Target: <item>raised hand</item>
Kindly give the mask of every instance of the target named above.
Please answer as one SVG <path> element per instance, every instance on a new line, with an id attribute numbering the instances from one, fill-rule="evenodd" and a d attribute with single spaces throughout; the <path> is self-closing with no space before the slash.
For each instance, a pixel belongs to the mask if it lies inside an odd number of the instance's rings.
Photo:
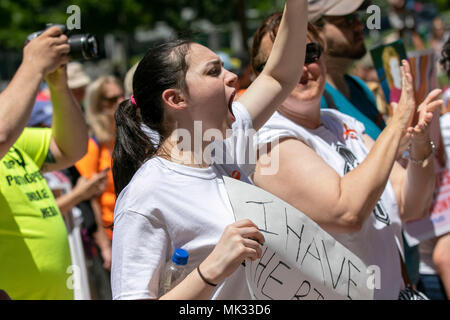
<path id="1" fill-rule="evenodd" d="M 49 73 L 45 78 L 45 80 L 49 85 L 52 88 L 57 89 L 63 87 L 67 87 L 67 70 L 66 65 L 63 65 L 58 68 L 54 71 Z"/>
<path id="2" fill-rule="evenodd" d="M 24 48 L 24 54 L 23 63 L 31 67 L 36 73 L 40 73 L 44 77 L 58 69 L 61 66 L 68 63 L 69 59 L 68 54 L 70 52 L 70 48 L 67 36 L 63 34 L 61 29 L 55 26 L 46 30 L 38 37 L 29 42 Z"/>
<path id="3" fill-rule="evenodd" d="M 413 143 L 416 140 L 429 141 L 429 134 L 430 126 L 433 116 L 434 112 L 442 107 L 444 103 L 442 99 L 438 99 L 443 90 L 436 89 L 429 93 L 422 103 L 418 106 L 417 111 L 417 121 L 410 126 L 407 130 L 407 135 L 411 138 Z"/>
<path id="4" fill-rule="evenodd" d="M 394 111 L 393 120 L 398 121 L 402 129 L 407 130 L 408 127 L 410 127 L 414 117 L 416 106 L 416 104 L 413 86 L 413 78 L 411 73 L 410 66 L 407 60 L 402 60 L 401 72 L 402 78 L 402 91 L 400 99 L 398 104 L 394 104 Z"/>

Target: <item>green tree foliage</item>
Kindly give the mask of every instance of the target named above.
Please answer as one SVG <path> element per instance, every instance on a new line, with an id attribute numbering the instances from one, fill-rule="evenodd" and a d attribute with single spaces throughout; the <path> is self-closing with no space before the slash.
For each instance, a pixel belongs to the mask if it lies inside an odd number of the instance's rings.
<path id="1" fill-rule="evenodd" d="M 260 11 L 262 17 L 265 13 L 281 8 L 283 0 L 170 0 L 64 0 L 56 2 L 52 0 L 0 0 L 0 48 L 21 48 L 27 35 L 35 31 L 43 29 L 46 23 L 56 23 L 65 24 L 67 19 L 70 15 L 65 12 L 70 5 L 78 5 L 81 10 L 81 31 L 93 33 L 101 36 L 107 33 L 123 32 L 130 33 L 137 27 L 151 28 L 158 21 L 164 21 L 177 31 L 189 31 L 191 21 L 184 21 L 181 17 L 182 8 L 189 7 L 195 10 L 195 19 L 207 19 L 214 24 L 223 24 L 237 20 L 238 6 L 244 5 L 248 8 L 254 8 Z"/>
<path id="2" fill-rule="evenodd" d="M 192 21 L 186 21 L 182 19 L 182 9 L 188 7 L 193 9 L 195 13 L 195 20 L 206 19 L 215 25 L 224 25 L 233 21 L 239 21 L 242 27 L 246 28 L 245 19 L 242 18 L 242 7 L 256 10 L 258 20 L 274 11 L 282 9 L 284 0 L 61 0 L 56 2 L 52 0 L 0 0 L 0 48 L 6 49 L 11 48 L 16 49 L 22 47 L 26 36 L 32 32 L 43 29 L 48 22 L 64 24 L 69 16 L 66 11 L 70 5 L 78 5 L 81 10 L 81 31 L 94 33 L 100 37 L 107 33 L 130 33 L 138 27 L 148 29 L 152 28 L 157 21 L 164 21 L 177 31 L 188 33 L 192 26 Z M 432 2 L 436 4 L 441 12 L 450 10 L 450 0 L 422 0 L 422 2 Z M 388 5 L 388 0 L 372 0 L 372 3 L 379 5 L 385 10 Z"/>

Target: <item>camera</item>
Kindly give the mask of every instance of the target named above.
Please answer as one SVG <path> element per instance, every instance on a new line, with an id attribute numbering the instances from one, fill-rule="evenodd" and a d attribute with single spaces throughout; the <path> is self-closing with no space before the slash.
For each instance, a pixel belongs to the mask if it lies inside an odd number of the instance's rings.
<path id="1" fill-rule="evenodd" d="M 67 29 L 65 25 L 55 24 L 47 24 L 45 30 L 38 31 L 31 34 L 26 37 L 25 45 L 30 41 L 42 34 L 44 31 L 53 26 L 57 26 L 61 29 L 64 34 L 68 36 L 68 43 L 70 47 L 70 57 L 75 60 L 87 60 L 98 57 L 98 43 L 96 37 L 90 34 L 73 34 Z"/>

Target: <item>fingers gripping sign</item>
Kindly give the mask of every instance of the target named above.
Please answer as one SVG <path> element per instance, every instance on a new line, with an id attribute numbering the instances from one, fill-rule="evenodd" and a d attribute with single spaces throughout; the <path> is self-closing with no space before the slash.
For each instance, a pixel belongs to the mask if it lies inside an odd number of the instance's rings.
<path id="1" fill-rule="evenodd" d="M 212 252 L 208 257 L 201 265 L 202 274 L 209 282 L 217 284 L 233 273 L 242 263 L 246 258 L 254 261 L 262 257 L 262 252 L 261 246 L 265 241 L 264 237 L 255 224 L 247 218 L 227 226 L 224 231 L 220 240 Z"/>

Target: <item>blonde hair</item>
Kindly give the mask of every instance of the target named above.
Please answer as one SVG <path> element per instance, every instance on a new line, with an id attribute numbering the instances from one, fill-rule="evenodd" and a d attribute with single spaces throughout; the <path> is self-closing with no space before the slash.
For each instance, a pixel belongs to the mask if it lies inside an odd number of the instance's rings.
<path id="1" fill-rule="evenodd" d="M 86 91 L 85 108 L 86 120 L 90 130 L 90 134 L 94 136 L 99 143 L 107 143 L 115 140 L 115 127 L 114 118 L 104 112 L 102 108 L 101 103 L 104 92 L 104 88 L 106 84 L 113 83 L 117 85 L 123 92 L 123 85 L 115 76 L 102 76 L 88 86 Z"/>

